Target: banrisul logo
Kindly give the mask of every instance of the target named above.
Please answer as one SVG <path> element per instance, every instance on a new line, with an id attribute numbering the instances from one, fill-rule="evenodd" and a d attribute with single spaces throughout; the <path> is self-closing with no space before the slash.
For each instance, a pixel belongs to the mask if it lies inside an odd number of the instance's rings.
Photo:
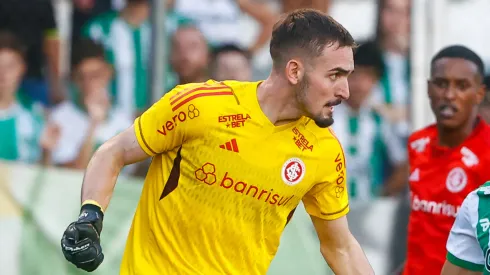
<path id="1" fill-rule="evenodd" d="M 486 271 L 489 271 L 490 273 L 490 247 L 488 247 L 485 253 L 485 267 Z"/>

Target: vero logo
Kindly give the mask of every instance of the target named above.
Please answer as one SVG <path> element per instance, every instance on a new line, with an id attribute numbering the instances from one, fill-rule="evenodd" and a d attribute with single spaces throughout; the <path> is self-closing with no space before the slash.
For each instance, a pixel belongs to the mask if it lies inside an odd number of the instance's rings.
<path id="1" fill-rule="evenodd" d="M 238 153 L 239 151 L 236 139 L 232 139 L 232 140 L 225 143 L 219 146 L 222 150 L 223 149 L 230 151 L 236 152 Z"/>

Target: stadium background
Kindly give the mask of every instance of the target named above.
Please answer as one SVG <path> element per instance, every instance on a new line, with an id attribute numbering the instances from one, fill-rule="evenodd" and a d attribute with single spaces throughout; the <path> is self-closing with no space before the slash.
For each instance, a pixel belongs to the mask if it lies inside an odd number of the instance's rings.
<path id="1" fill-rule="evenodd" d="M 0 273 L 5 275 L 46 274 L 83 274 L 64 261 L 59 246 L 59 240 L 66 225 L 77 216 L 79 208 L 79 193 L 82 177 L 81 171 L 16 162 L 2 162 L 0 164 Z M 410 76 L 408 88 L 408 100 L 405 106 L 411 115 L 406 120 L 411 130 L 422 128 L 433 120 L 428 107 L 425 84 L 431 55 L 443 46 L 455 43 L 467 45 L 478 53 L 490 64 L 490 36 L 486 35 L 490 20 L 490 2 L 485 0 L 413 0 L 411 9 Z M 403 261 L 406 224 L 409 207 L 406 191 L 394 196 L 373 198 L 354 207 L 349 219 L 352 230 L 361 243 L 377 274 L 390 274 Z M 268 274 L 329 274 L 328 267 L 320 255 L 315 233 L 308 216 L 300 209 L 286 228 L 278 254 Z M 113 200 L 107 212 L 102 239 L 106 260 L 96 274 L 117 274 L 127 232 L 138 200 L 142 182 L 139 178 L 122 176 L 118 182 Z M 378 19 L 378 3 L 374 0 L 332 0 L 328 12 L 348 29 L 358 41 L 363 41 L 375 38 Z M 160 2 L 154 2 L 151 19 L 154 26 L 153 55 L 148 77 L 153 83 L 148 91 L 156 99 L 164 89 L 166 65 L 165 57 L 169 52 L 166 33 L 168 29 L 164 17 L 166 7 Z M 60 60 L 62 76 L 68 76 L 73 2 L 68 0 L 53 0 L 59 39 L 61 43 Z M 246 47 L 253 43 L 261 27 L 251 17 L 240 13 L 234 22 L 236 30 L 236 44 Z M 266 45 L 254 52 L 252 60 L 253 80 L 266 77 L 271 65 Z M 275 15 L 282 11 L 282 0 L 253 0 L 265 3 Z M 113 8 L 124 7 L 124 1 L 112 1 Z"/>

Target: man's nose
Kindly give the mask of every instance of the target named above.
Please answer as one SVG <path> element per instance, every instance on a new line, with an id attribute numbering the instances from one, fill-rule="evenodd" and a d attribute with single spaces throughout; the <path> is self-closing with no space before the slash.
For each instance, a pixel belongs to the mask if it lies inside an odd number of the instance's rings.
<path id="1" fill-rule="evenodd" d="M 347 100 L 350 96 L 350 92 L 347 78 L 345 78 L 342 84 L 338 87 L 336 96 L 341 98 L 343 100 Z"/>
<path id="2" fill-rule="evenodd" d="M 454 85 L 449 85 L 451 86 L 448 86 L 446 90 L 444 92 L 443 97 L 446 99 L 453 99 L 455 97 L 456 93 L 457 92 L 455 87 L 452 86 Z"/>

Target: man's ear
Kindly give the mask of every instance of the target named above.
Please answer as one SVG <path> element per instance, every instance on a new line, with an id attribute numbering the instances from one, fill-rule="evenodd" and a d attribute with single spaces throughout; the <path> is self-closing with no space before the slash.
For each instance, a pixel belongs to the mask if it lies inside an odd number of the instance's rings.
<path id="1" fill-rule="evenodd" d="M 285 70 L 286 77 L 288 80 L 290 84 L 295 85 L 302 81 L 303 78 L 305 73 L 305 69 L 303 65 L 299 60 L 295 59 L 290 59 L 286 65 Z"/>
<path id="2" fill-rule="evenodd" d="M 476 102 L 479 106 L 481 104 L 484 99 L 486 94 L 486 90 L 487 90 L 485 85 L 483 83 L 478 89 L 476 95 Z"/>

